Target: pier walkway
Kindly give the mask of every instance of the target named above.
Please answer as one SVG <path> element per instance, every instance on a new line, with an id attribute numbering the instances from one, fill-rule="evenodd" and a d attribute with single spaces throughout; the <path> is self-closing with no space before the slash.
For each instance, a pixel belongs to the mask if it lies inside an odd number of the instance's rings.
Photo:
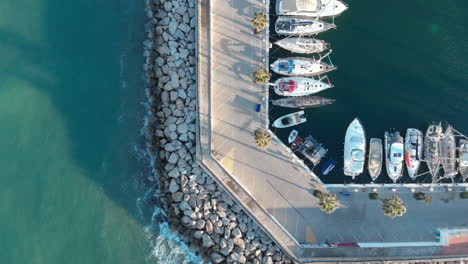
<path id="1" fill-rule="evenodd" d="M 264 149 L 257 147 L 254 140 L 255 129 L 267 129 L 268 87 L 254 84 L 252 78 L 253 72 L 262 65 L 268 66 L 268 40 L 265 33 L 254 35 L 251 21 L 255 12 L 265 11 L 265 3 L 257 0 L 200 0 L 198 7 L 197 55 L 198 59 L 197 78 L 198 82 L 197 157 L 202 167 L 222 186 L 229 192 L 278 244 L 294 259 L 301 262 L 315 261 L 368 260 L 422 258 L 433 258 L 441 253 L 440 247 L 432 246 L 417 248 L 382 247 L 374 248 L 311 248 L 306 245 L 328 242 L 366 242 L 370 243 L 421 242 L 434 242 L 434 229 L 444 223 L 450 226 L 467 224 L 466 204 L 459 201 L 446 205 L 435 195 L 432 209 L 424 208 L 421 201 L 409 201 L 409 213 L 399 220 L 390 220 L 381 213 L 379 201 L 368 200 L 366 192 L 341 199 L 342 207 L 329 216 L 320 211 L 317 200 L 313 195 L 314 189 L 323 189 L 324 185 L 299 162 L 294 157 L 275 137 L 270 146 Z M 257 104 L 262 104 L 262 110 L 259 114 L 255 110 Z M 434 212 L 434 207 L 440 208 L 443 215 Z M 464 211 L 462 219 L 454 215 Z M 450 218 L 449 223 L 444 222 L 446 218 Z M 401 198 L 407 199 L 410 193 Z"/>

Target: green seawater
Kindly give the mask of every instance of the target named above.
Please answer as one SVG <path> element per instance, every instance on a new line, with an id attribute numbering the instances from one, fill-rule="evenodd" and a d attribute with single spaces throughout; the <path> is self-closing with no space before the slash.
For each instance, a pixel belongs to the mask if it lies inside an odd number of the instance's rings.
<path id="1" fill-rule="evenodd" d="M 113 263 L 181 263 L 191 258 L 183 253 L 187 250 L 177 237 L 172 237 L 167 227 L 151 220 L 152 209 L 143 199 L 147 189 L 142 180 L 150 175 L 145 161 L 138 158 L 142 139 L 140 135 L 145 110 L 141 103 L 144 99 L 144 88 L 142 69 L 145 14 L 143 1 L 119 0 L 115 1 L 99 0 L 60 1 L 56 0 L 6 0 L 0 2 L 0 263 L 9 264 Z"/>
<path id="2" fill-rule="evenodd" d="M 303 137 L 311 134 L 328 148 L 330 157 L 337 160 L 338 165 L 332 173 L 321 178 L 328 183 L 352 182 L 350 178 L 343 175 L 343 145 L 346 128 L 356 116 L 363 122 L 368 141 L 370 137 L 383 137 L 386 130 L 394 127 L 404 136 L 407 128 L 414 127 L 425 131 L 432 122 L 450 123 L 459 131 L 468 134 L 468 22 L 465 18 L 468 7 L 468 1 L 458 0 L 441 2 L 435 0 L 389 1 L 379 2 L 368 0 L 348 0 L 349 10 L 334 19 L 338 29 L 316 36 L 329 42 L 333 50 L 331 60 L 339 69 L 327 75 L 336 87 L 316 95 L 336 99 L 333 105 L 315 109 L 306 110 L 308 123 L 295 127 Z M 272 106 L 269 117 L 273 119 L 295 110 Z M 270 62 L 277 58 L 294 55 L 272 46 Z M 355 182 L 368 183 L 372 181 L 366 172 L 356 178 Z M 276 133 L 286 142 L 290 129 L 277 129 Z M 391 182 L 384 170 L 376 182 Z M 431 176 L 427 175 L 418 178 L 418 181 L 429 181 Z M 424 163 L 420 169 L 421 174 L 427 170 Z M 412 181 L 405 173 L 402 181 Z M 320 165 L 314 170 L 320 173 Z M 273 35 L 272 40 L 279 38 Z M 273 81 L 280 76 L 275 75 Z"/>

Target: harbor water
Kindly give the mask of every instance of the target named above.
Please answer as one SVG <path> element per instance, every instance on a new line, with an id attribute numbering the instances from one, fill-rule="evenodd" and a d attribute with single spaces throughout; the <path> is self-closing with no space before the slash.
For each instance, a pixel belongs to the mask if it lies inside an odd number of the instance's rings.
<path id="1" fill-rule="evenodd" d="M 159 209 L 147 202 L 151 197 L 148 165 L 141 147 L 144 143 L 140 133 L 144 120 L 144 87 L 142 75 L 144 28 L 146 19 L 143 0 L 95 1 L 17 0 L 0 3 L 0 217 L 0 263 L 30 264 L 41 263 L 53 264 L 72 263 L 86 264 L 189 263 L 197 263 L 201 260 L 162 222 L 152 216 L 158 214 Z"/>
<path id="2" fill-rule="evenodd" d="M 363 122 L 367 139 L 374 137 L 383 139 L 384 132 L 390 128 L 396 128 L 403 136 L 408 128 L 417 128 L 425 131 L 432 122 L 449 123 L 461 132 L 468 135 L 468 39 L 467 34 L 468 22 L 464 18 L 464 13 L 468 8 L 468 2 L 459 0 L 445 2 L 441 5 L 440 1 L 430 0 L 402 1 L 387 1 L 377 6 L 373 0 L 348 0 L 349 10 L 334 19 L 338 29 L 317 35 L 317 38 L 325 40 L 330 43 L 333 50 L 331 57 L 333 63 L 339 69 L 327 75 L 336 87 L 322 92 L 315 95 L 336 99 L 335 104 L 319 108 L 306 110 L 307 123 L 291 128 L 273 129 L 285 143 L 292 128 L 298 130 L 301 137 L 312 135 L 326 147 L 329 152 L 326 158 L 335 158 L 339 165 L 329 175 L 320 177 L 325 183 L 351 183 L 351 178 L 343 175 L 343 146 L 346 128 L 356 116 Z M 297 56 L 274 46 L 270 50 L 270 63 L 281 57 Z M 271 121 L 285 114 L 297 111 L 293 109 L 270 106 Z M 355 179 L 355 183 L 370 183 L 371 179 L 367 172 L 367 159 L 365 172 Z M 274 21 L 276 17 L 272 14 L 270 42 L 285 37 L 274 35 Z M 382 173 L 376 182 L 381 183 L 392 182 L 382 167 Z M 428 173 L 417 178 L 417 182 L 431 182 L 431 177 Z M 413 182 L 406 172 L 399 182 Z M 422 163 L 419 173 L 427 172 L 427 166 Z M 313 171 L 320 175 L 320 165 Z M 272 82 L 281 76 L 273 75 Z M 271 99 L 280 98 L 274 94 Z"/>

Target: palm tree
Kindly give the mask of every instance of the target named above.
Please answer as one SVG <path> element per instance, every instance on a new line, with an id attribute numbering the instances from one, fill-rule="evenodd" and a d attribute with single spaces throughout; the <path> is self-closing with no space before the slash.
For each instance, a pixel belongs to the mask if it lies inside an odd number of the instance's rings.
<path id="1" fill-rule="evenodd" d="M 266 70 L 263 66 L 258 69 L 258 70 L 254 72 L 253 79 L 254 77 L 254 82 L 257 84 L 266 84 L 270 79 L 271 75 L 267 69 Z"/>
<path id="2" fill-rule="evenodd" d="M 255 141 L 257 145 L 258 146 L 263 148 L 268 146 L 270 142 L 272 137 L 271 136 L 268 132 L 262 129 L 257 129 L 255 132 Z"/>
<path id="3" fill-rule="evenodd" d="M 430 196 L 425 196 L 424 200 L 426 204 L 431 204 L 432 202 L 432 197 Z"/>
<path id="4" fill-rule="evenodd" d="M 385 212 L 383 213 L 393 219 L 394 218 L 399 217 L 406 213 L 407 209 L 401 198 L 397 196 L 392 196 L 391 198 L 383 199 L 380 200 L 384 203 L 382 203 L 382 210 Z"/>
<path id="5" fill-rule="evenodd" d="M 261 31 L 267 27 L 268 23 L 268 19 L 266 14 L 264 13 L 266 12 L 256 12 L 253 21 L 252 20 L 255 33 L 256 34 L 260 33 Z"/>
<path id="6" fill-rule="evenodd" d="M 313 195 L 319 199 L 319 201 L 320 209 L 325 212 L 329 214 L 334 212 L 339 206 L 339 202 L 336 196 L 336 195 L 329 193 L 325 193 L 318 190 L 315 190 Z"/>

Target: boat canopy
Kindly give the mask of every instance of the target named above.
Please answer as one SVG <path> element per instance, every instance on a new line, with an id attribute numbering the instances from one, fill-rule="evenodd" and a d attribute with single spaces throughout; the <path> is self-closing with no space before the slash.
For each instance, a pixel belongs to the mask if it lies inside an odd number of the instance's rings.
<path id="1" fill-rule="evenodd" d="M 281 61 L 279 64 L 279 70 L 283 70 L 281 71 L 287 70 L 288 73 L 291 74 L 295 68 L 295 65 L 294 60 L 291 59 L 287 61 Z"/>
<path id="2" fill-rule="evenodd" d="M 296 0 L 297 10 L 304 11 L 317 11 L 319 10 L 320 0 Z"/>
<path id="3" fill-rule="evenodd" d="M 280 87 L 283 92 L 287 91 L 291 93 L 295 91 L 297 87 L 297 82 L 293 80 L 290 80 L 286 82 L 281 82 L 281 83 Z"/>
<path id="4" fill-rule="evenodd" d="M 403 160 L 404 159 L 403 154 L 403 144 L 401 143 L 394 143 L 391 145 L 390 152 L 391 154 L 390 159 L 392 164 L 399 163 L 401 163 Z"/>

